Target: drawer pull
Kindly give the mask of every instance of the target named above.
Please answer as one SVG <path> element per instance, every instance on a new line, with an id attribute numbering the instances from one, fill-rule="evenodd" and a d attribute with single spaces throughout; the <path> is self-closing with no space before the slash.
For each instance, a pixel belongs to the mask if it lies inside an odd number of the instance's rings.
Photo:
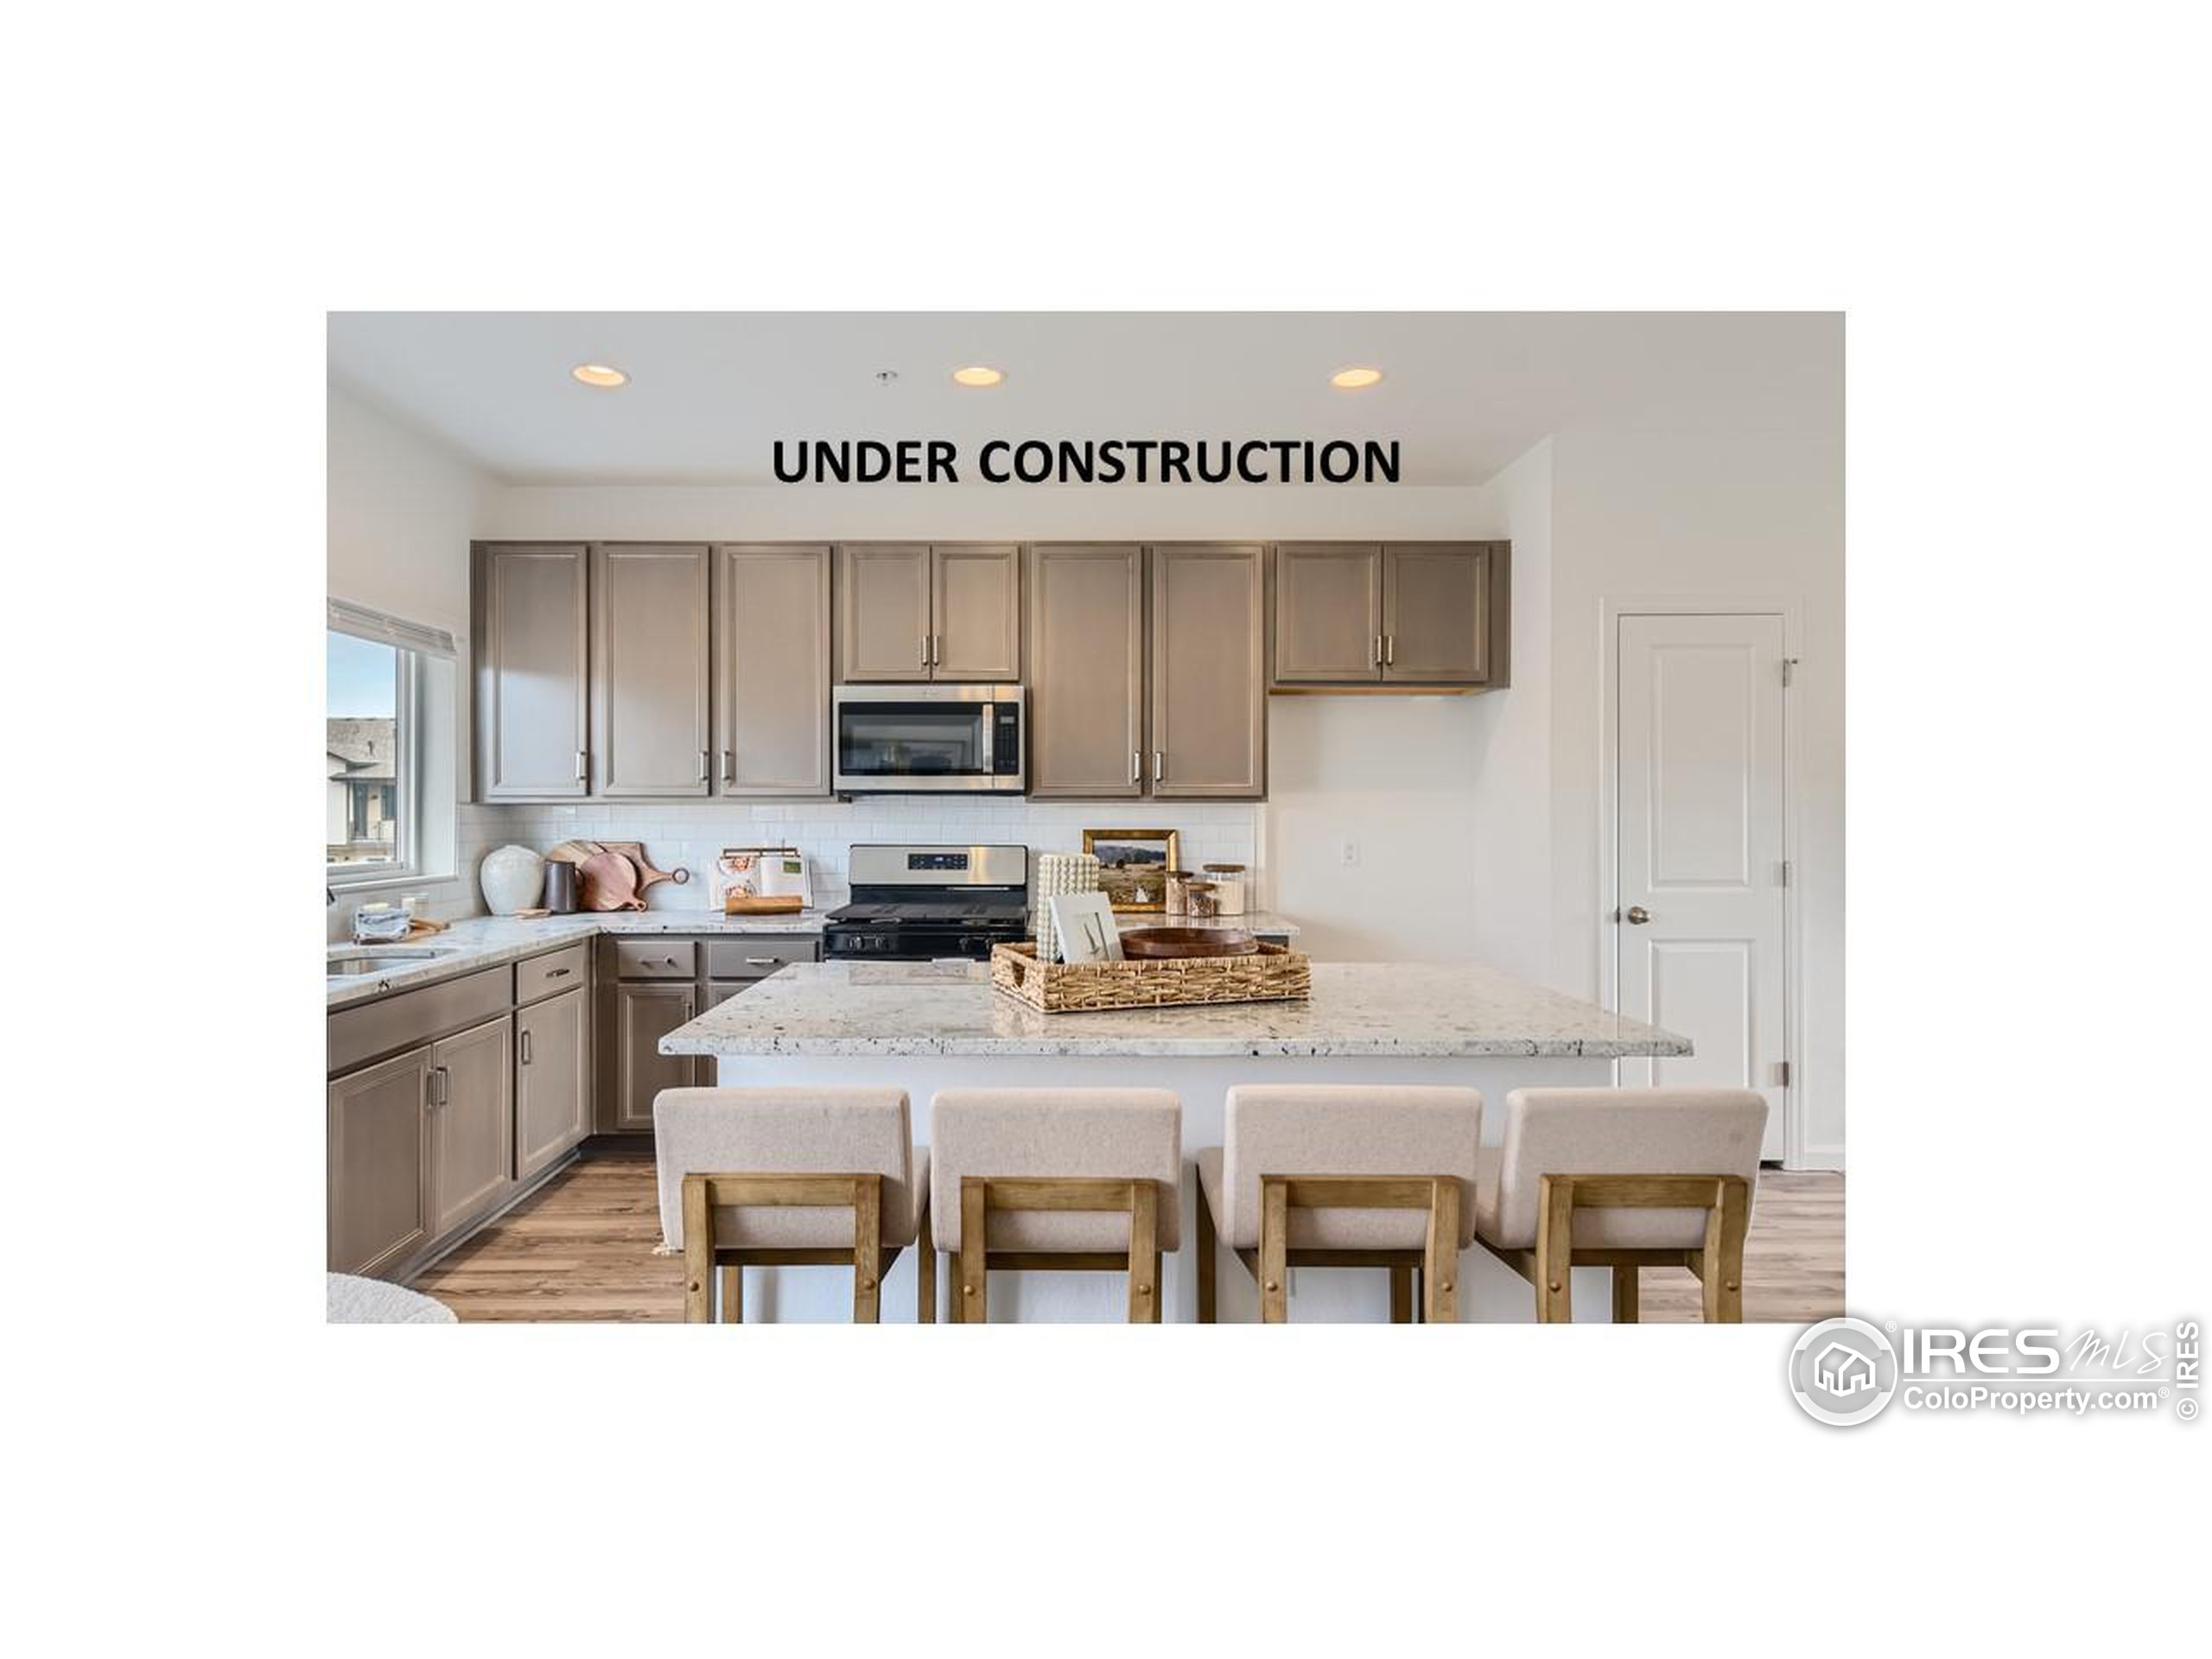
<path id="1" fill-rule="evenodd" d="M 549 979 L 556 979 L 567 976 L 573 971 L 569 967 L 562 967 L 545 970 L 544 976 Z"/>
<path id="2" fill-rule="evenodd" d="M 531 1059 L 531 1032 L 526 1027 L 519 1033 L 518 1045 L 518 1063 L 523 1065 L 530 1065 Z"/>
<path id="3" fill-rule="evenodd" d="M 780 959 L 772 957 L 748 957 L 743 959 L 747 965 L 765 965 L 772 966 L 780 965 Z"/>

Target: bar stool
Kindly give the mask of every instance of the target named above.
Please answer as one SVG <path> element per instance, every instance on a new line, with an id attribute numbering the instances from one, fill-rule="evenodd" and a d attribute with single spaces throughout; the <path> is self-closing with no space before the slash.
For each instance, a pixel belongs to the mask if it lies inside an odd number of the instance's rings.
<path id="1" fill-rule="evenodd" d="M 1640 1089 L 1521 1089 L 1508 1095 L 1503 1146 L 1484 1152 L 1476 1192 L 1476 1232 L 1481 1244 L 1533 1283 L 1539 1322 L 1563 1322 L 1572 1318 L 1571 1270 L 1575 1265 L 1611 1268 L 1615 1322 L 1636 1322 L 1639 1316 L 1638 1271 L 1645 1266 L 1685 1266 L 1701 1281 L 1706 1321 L 1741 1323 L 1743 1255 L 1767 1112 L 1764 1097 L 1754 1091 L 1687 1088 Z"/>
<path id="2" fill-rule="evenodd" d="M 850 1265 L 854 1273 L 853 1320 L 877 1322 L 880 1282 L 905 1246 L 918 1243 L 917 1318 L 926 1324 L 935 1318 L 935 1257 L 930 1237 L 928 1151 L 912 1145 L 907 1096 L 896 1089 L 713 1088 L 664 1090 L 653 1103 L 659 1204 L 664 1244 L 685 1255 L 685 1320 L 711 1323 L 715 1312 L 714 1270 L 719 1267 L 721 1322 L 742 1321 L 742 1268 L 747 1266 Z"/>
<path id="3" fill-rule="evenodd" d="M 1235 1250 L 1260 1287 L 1262 1322 L 1287 1323 L 1289 1267 L 1388 1268 L 1393 1322 L 1412 1322 L 1418 1275 L 1425 1318 L 1432 1323 L 1456 1320 L 1459 1252 L 1471 1243 L 1482 1105 L 1479 1091 L 1458 1086 L 1234 1086 L 1226 1094 L 1224 1147 L 1198 1151 L 1198 1319 L 1216 1322 L 1216 1236 Z"/>
<path id="4" fill-rule="evenodd" d="M 954 1323 L 986 1323 L 989 1270 L 1128 1271 L 1128 1319 L 1134 1324 L 1160 1321 L 1161 1255 L 1179 1247 L 1181 1108 L 1174 1093 L 1158 1090 L 1036 1088 L 946 1090 L 933 1096 L 931 1109 L 931 1184 L 941 1244 L 958 1259 L 949 1315 Z"/>

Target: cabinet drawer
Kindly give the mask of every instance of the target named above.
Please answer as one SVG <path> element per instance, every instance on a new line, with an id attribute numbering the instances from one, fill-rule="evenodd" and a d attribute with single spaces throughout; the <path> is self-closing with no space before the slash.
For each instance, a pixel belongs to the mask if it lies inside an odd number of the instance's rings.
<path id="1" fill-rule="evenodd" d="M 588 978 L 588 944 L 582 942 L 566 948 L 516 963 L 515 970 L 515 1001 L 518 1005 L 528 1004 L 554 994 L 583 986 Z"/>
<path id="2" fill-rule="evenodd" d="M 365 1004 L 347 1007 L 327 1016 L 327 1073 L 334 1076 L 384 1054 L 426 1042 L 505 1013 L 511 1003 L 512 981 L 505 968 L 491 968 L 419 989 L 395 994 Z"/>
<path id="3" fill-rule="evenodd" d="M 810 963 L 817 958 L 817 941 L 810 937 L 752 937 L 708 940 L 708 977 L 718 980 L 763 978 L 789 962 Z"/>
<path id="4" fill-rule="evenodd" d="M 624 979 L 692 979 L 696 974 L 696 941 L 686 938 L 615 939 L 614 957 L 618 976 Z"/>

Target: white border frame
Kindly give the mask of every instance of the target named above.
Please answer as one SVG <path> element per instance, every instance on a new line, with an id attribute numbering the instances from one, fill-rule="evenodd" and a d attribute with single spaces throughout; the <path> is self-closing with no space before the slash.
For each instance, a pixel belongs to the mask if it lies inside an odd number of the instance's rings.
<path id="1" fill-rule="evenodd" d="M 1802 668 L 1804 629 L 1802 602 L 1777 595 L 1726 594 L 1600 598 L 1600 722 L 1599 798 L 1599 996 L 1602 1006 L 1618 1013 L 1618 927 L 1611 918 L 1618 907 L 1618 840 L 1619 718 L 1618 631 L 1622 618 L 1635 615 L 1778 616 L 1783 623 L 1785 658 Z M 1783 699 L 1783 855 L 1791 875 L 1784 892 L 1783 1056 L 1790 1078 L 1784 1089 L 1784 1130 L 1782 1166 L 1790 1170 L 1829 1166 L 1825 1161 L 1808 1163 L 1804 1104 L 1805 1065 L 1802 896 L 1805 882 L 1800 849 L 1799 799 L 1803 772 L 1796 694 L 1803 688 L 1796 677 Z"/>

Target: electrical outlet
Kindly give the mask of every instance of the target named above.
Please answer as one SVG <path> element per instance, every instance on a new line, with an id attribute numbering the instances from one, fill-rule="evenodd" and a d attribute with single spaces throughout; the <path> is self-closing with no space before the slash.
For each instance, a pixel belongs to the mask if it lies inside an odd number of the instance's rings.
<path id="1" fill-rule="evenodd" d="M 1341 864 L 1346 867 L 1357 866 L 1360 861 L 1360 849 L 1357 841 L 1347 839 L 1341 843 L 1340 855 Z"/>

